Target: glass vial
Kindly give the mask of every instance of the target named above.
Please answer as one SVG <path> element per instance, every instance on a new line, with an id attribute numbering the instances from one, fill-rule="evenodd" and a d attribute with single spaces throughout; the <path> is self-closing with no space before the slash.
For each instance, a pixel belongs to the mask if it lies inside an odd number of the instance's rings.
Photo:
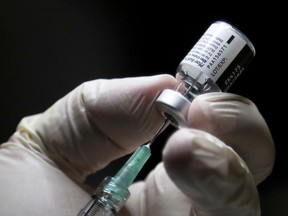
<path id="1" fill-rule="evenodd" d="M 240 31 L 228 23 L 222 21 L 218 21 L 211 24 L 210 26 L 194 46 L 188 53 L 180 63 L 176 70 L 176 78 L 179 82 L 178 88 L 174 90 L 167 89 L 162 92 L 156 100 L 155 104 L 158 110 L 176 127 L 186 126 L 186 118 L 188 110 L 193 99 L 198 95 L 210 92 L 226 92 L 233 84 L 252 60 L 255 55 L 255 48 L 249 39 Z"/>

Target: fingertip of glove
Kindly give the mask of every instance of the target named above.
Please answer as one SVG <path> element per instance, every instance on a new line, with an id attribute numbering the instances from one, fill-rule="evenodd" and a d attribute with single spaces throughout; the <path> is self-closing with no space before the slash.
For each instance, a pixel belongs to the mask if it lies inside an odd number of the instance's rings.
<path id="1" fill-rule="evenodd" d="M 155 80 L 155 82 L 158 84 L 156 85 L 165 86 L 167 88 L 175 88 L 177 85 L 177 81 L 175 77 L 169 74 L 157 74 L 159 75 L 155 75 L 151 77 L 148 78 Z"/>
<path id="2" fill-rule="evenodd" d="M 193 166 L 198 166 L 200 161 L 204 166 L 210 167 L 215 165 L 212 164 L 220 159 L 223 152 L 224 144 L 219 140 L 215 137 L 202 131 L 197 130 L 193 129 L 182 129 L 177 131 L 171 136 L 166 145 L 163 151 L 163 160 L 166 167 L 177 172 L 181 169 L 185 169 L 185 167 L 189 169 Z"/>

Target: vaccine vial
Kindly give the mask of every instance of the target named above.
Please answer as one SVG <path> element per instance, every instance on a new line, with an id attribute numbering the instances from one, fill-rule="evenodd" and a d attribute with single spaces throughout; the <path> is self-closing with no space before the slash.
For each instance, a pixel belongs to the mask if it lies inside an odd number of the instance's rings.
<path id="1" fill-rule="evenodd" d="M 180 82 L 176 90 L 166 89 L 159 95 L 155 102 L 157 109 L 176 127 L 181 127 L 186 125 L 186 119 L 188 110 L 193 99 L 199 95 L 210 92 L 226 92 L 233 84 L 253 59 L 255 55 L 255 49 L 249 38 L 240 31 L 229 23 L 221 21 L 216 21 L 209 26 L 209 27 L 180 63 L 176 70 L 176 79 Z"/>

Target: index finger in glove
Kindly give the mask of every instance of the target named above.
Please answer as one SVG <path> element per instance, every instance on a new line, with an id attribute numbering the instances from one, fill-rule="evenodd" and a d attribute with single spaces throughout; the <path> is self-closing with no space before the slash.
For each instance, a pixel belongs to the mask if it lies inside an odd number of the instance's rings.
<path id="1" fill-rule="evenodd" d="M 176 79 L 169 75 L 156 75 L 158 76 L 147 77 L 127 78 L 106 80 L 102 79 L 86 82 L 75 89 L 58 101 L 42 114 L 32 119 L 28 119 L 24 120 L 20 127 L 22 131 L 26 131 L 30 130 L 31 134 L 35 133 L 42 139 L 43 145 L 53 159 L 75 169 L 83 177 L 102 168 L 115 159 L 129 153 L 141 144 L 149 140 L 163 120 L 154 107 L 153 103 L 159 92 L 166 88 L 174 88 L 176 85 Z"/>

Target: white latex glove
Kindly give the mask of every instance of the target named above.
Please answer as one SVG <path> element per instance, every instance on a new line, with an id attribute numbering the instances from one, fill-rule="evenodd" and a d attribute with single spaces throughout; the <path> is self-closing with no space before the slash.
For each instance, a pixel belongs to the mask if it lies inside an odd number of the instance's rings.
<path id="1" fill-rule="evenodd" d="M 131 212 L 136 215 L 155 215 L 159 216 L 170 215 L 232 216 L 251 216 L 260 215 L 260 208 L 258 194 L 256 185 L 261 182 L 271 173 L 274 162 L 274 143 L 265 121 L 256 106 L 248 99 L 237 95 L 226 93 L 210 93 L 197 97 L 192 103 L 189 111 L 188 122 L 189 128 L 180 129 L 170 137 L 163 152 L 163 164 L 159 164 L 150 174 L 144 183 L 134 184 L 132 191 L 145 191 L 140 198 L 136 196 L 128 201 Z"/>
<path id="2" fill-rule="evenodd" d="M 0 145 L 0 215 L 51 215 L 72 216 L 77 214 L 90 198 L 88 191 L 81 183 L 87 175 L 104 167 L 111 161 L 133 151 L 153 136 L 163 120 L 152 104 L 157 96 L 164 88 L 174 89 L 177 84 L 172 76 L 162 75 L 160 76 L 91 81 L 83 84 L 58 101 L 44 113 L 24 118 L 18 126 L 16 131 L 7 143 Z M 214 93 L 199 97 L 192 103 L 189 115 L 189 124 L 193 129 L 179 129 L 169 140 L 163 154 L 164 166 L 161 162 L 150 174 L 145 181 L 133 184 L 130 198 L 120 214 L 133 216 L 150 215 L 194 215 L 229 215 L 257 215 L 259 211 L 259 203 L 255 181 L 257 183 L 265 179 L 271 171 L 274 161 L 274 151 L 273 142 L 268 127 L 254 104 L 246 99 L 236 95 L 220 93 Z M 244 159 L 249 168 L 247 168 L 240 156 Z"/>

